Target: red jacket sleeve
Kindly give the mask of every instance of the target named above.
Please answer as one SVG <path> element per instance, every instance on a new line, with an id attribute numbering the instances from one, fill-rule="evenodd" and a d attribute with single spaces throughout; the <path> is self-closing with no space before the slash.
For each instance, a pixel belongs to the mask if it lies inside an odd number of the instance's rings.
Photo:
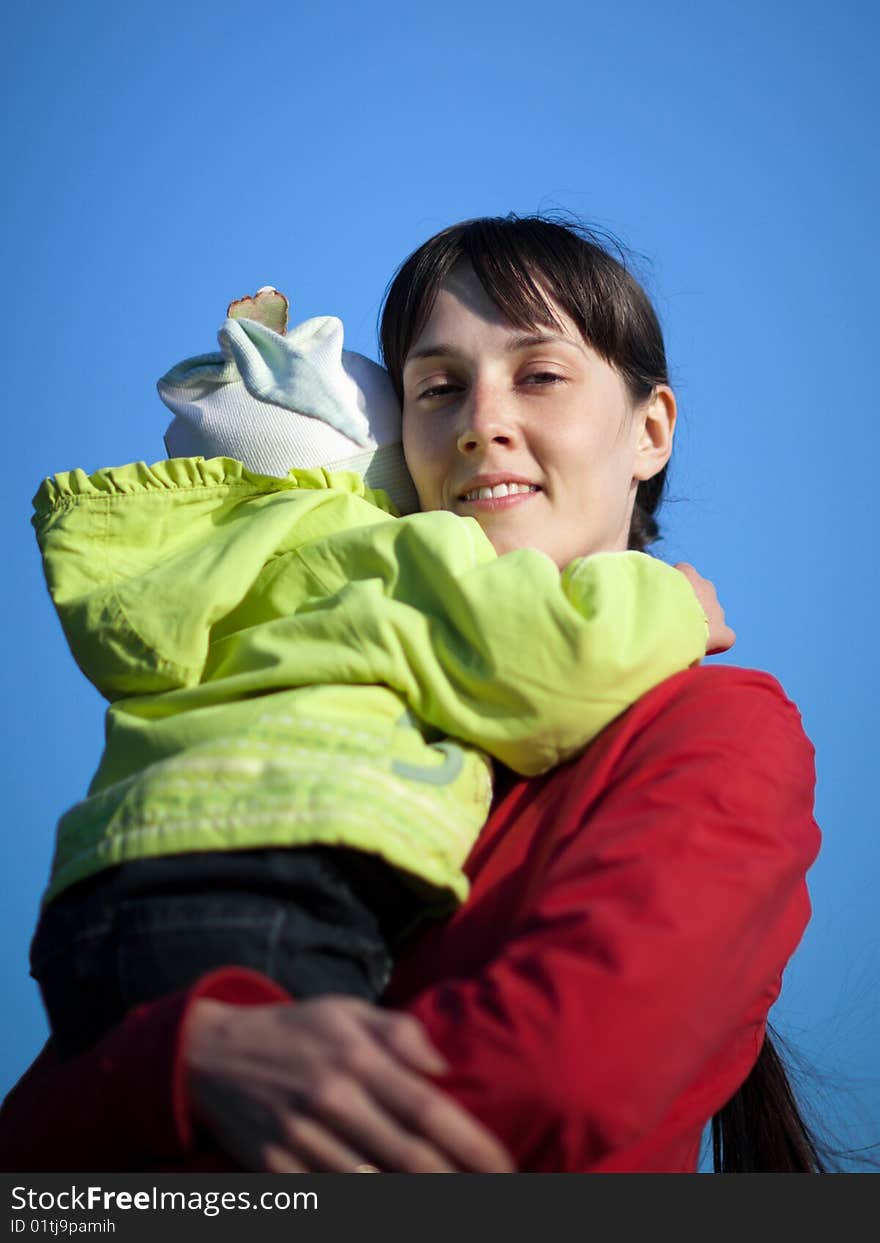
<path id="1" fill-rule="evenodd" d="M 520 1168 L 583 1171 L 649 1168 L 650 1134 L 674 1117 L 683 1128 L 682 1100 L 693 1094 L 696 1131 L 738 1088 L 757 1056 L 766 1015 L 779 990 L 781 972 L 799 942 L 810 913 L 804 877 L 818 850 L 819 836 L 813 817 L 814 755 L 795 708 L 770 676 L 726 666 L 673 678 L 651 701 L 657 707 L 652 719 L 643 700 L 628 722 L 580 791 L 574 764 L 567 795 L 552 805 L 546 859 L 502 952 L 473 978 L 446 980 L 417 995 L 409 1005 L 454 1069 L 441 1084 L 510 1146 Z"/>
<path id="2" fill-rule="evenodd" d="M 242 968 L 227 968 L 205 976 L 191 988 L 134 1009 L 93 1048 L 76 1058 L 60 1063 L 50 1042 L 6 1098 L 0 1111 L 0 1168 L 9 1171 L 105 1171 L 158 1168 L 164 1163 L 170 1167 L 211 1168 L 211 1164 L 193 1163 L 193 1136 L 188 1114 L 181 1050 L 186 1021 L 195 1001 L 202 996 L 245 1006 L 290 1000 L 284 991 L 261 975 Z"/>

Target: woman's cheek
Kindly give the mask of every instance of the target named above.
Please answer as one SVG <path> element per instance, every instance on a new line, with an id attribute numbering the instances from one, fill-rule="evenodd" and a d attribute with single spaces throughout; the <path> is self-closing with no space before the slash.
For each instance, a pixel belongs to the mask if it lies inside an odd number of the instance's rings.
<path id="1" fill-rule="evenodd" d="M 423 453 L 420 446 L 415 446 L 404 437 L 403 441 L 405 462 L 416 489 L 421 509 L 425 510 L 434 506 L 431 493 L 432 481 L 432 473 L 429 466 L 430 456 Z"/>
<path id="2" fill-rule="evenodd" d="M 403 444 L 405 460 L 418 492 L 424 506 L 428 493 L 435 491 L 440 469 L 440 447 L 431 436 L 429 430 L 422 426 L 416 431 L 404 422 L 403 437 Z"/>

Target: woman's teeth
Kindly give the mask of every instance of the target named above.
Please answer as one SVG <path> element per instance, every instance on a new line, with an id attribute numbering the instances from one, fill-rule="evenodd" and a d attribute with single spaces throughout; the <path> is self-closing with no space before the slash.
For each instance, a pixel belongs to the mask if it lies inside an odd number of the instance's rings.
<path id="1" fill-rule="evenodd" d="M 490 487 L 481 487 L 466 493 L 462 499 L 468 501 L 501 497 L 516 493 L 533 492 L 540 490 L 538 485 L 515 483 L 503 483 Z"/>

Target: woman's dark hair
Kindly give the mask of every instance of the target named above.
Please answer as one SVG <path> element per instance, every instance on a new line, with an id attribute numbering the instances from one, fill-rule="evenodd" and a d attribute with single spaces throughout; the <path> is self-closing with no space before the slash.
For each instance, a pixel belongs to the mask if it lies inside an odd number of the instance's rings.
<path id="1" fill-rule="evenodd" d="M 559 325 L 547 295 L 576 322 L 585 341 L 622 376 L 634 404 L 646 400 L 657 385 L 669 383 L 663 334 L 649 297 L 627 268 L 621 246 L 573 221 L 511 215 L 465 221 L 435 234 L 403 262 L 387 289 L 380 324 L 381 353 L 400 401 L 403 397 L 403 369 L 407 354 L 429 319 L 440 286 L 458 264 L 469 264 L 491 300 L 511 325 L 522 329 Z M 825 1172 L 816 1145 L 799 1112 L 788 1077 L 768 1034 L 752 1071 L 732 1098 L 711 1121 L 715 1172 Z M 629 548 L 642 551 L 660 534 L 655 515 L 665 487 L 666 467 L 654 477 L 639 484 L 629 537 Z M 610 253 L 609 243 L 618 251 L 619 259 Z"/>
<path id="2" fill-rule="evenodd" d="M 512 326 L 527 329 L 539 325 L 559 328 L 548 294 L 578 326 L 585 341 L 620 374 L 634 403 L 645 401 L 657 385 L 669 383 L 662 331 L 650 300 L 623 262 L 613 257 L 596 232 L 572 222 L 563 223 L 541 216 L 519 217 L 512 214 L 506 217 L 473 219 L 447 228 L 424 243 L 400 266 L 386 293 L 380 328 L 381 353 L 400 401 L 403 397 L 403 369 L 408 352 L 429 319 L 439 287 L 458 264 L 470 264 L 489 297 Z M 666 466 L 657 475 L 639 484 L 629 535 L 629 548 L 642 551 L 660 534 L 655 515 L 665 487 Z"/>
<path id="3" fill-rule="evenodd" d="M 769 1023 L 758 1058 L 749 1075 L 735 1094 L 713 1118 L 711 1124 L 713 1164 L 716 1173 L 825 1173 L 830 1171 L 820 1154 L 819 1145 L 801 1116 L 786 1070 L 773 1042 Z"/>

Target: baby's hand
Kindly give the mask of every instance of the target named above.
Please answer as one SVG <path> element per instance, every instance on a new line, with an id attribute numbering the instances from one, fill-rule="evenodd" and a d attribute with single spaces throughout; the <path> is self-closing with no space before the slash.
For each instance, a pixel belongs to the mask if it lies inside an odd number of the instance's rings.
<path id="1" fill-rule="evenodd" d="M 692 587 L 708 621 L 708 632 L 706 650 L 706 655 L 717 654 L 728 650 L 735 644 L 736 634 L 725 622 L 724 611 L 719 602 L 713 583 L 699 574 L 692 565 L 685 563 L 678 563 L 673 567 L 683 574 Z"/>

